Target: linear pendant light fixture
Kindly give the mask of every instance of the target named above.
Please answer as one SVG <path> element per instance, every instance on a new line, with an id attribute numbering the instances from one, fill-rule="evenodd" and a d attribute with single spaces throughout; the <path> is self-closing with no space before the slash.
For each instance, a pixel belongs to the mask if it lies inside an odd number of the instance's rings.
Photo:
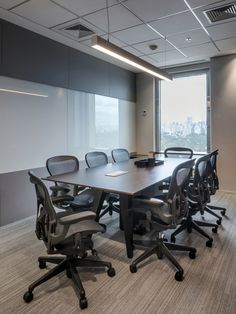
<path id="1" fill-rule="evenodd" d="M 111 56 L 139 69 L 152 75 L 160 79 L 170 81 L 172 80 L 172 76 L 165 71 L 156 67 L 149 63 L 130 53 L 117 46 L 106 40 L 96 35 L 91 38 L 92 43 L 92 47 L 98 50 Z"/>

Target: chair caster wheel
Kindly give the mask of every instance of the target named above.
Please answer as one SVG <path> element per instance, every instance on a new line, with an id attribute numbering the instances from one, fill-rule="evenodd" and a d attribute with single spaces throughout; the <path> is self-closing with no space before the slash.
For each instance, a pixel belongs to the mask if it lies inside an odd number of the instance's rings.
<path id="1" fill-rule="evenodd" d="M 70 270 L 66 270 L 66 272 L 67 278 L 71 279 L 72 277 L 71 271 Z"/>
<path id="2" fill-rule="evenodd" d="M 213 230 L 212 231 L 213 233 L 217 233 L 218 229 L 219 228 L 215 227 L 211 229 Z"/>
<path id="3" fill-rule="evenodd" d="M 88 255 L 87 251 L 86 253 L 85 251 L 81 256 L 82 259 L 87 257 Z"/>
<path id="4" fill-rule="evenodd" d="M 109 277 L 114 277 L 116 273 L 114 268 L 112 267 L 108 269 L 107 273 Z"/>
<path id="5" fill-rule="evenodd" d="M 84 297 L 80 299 L 80 308 L 83 309 L 87 308 L 88 307 L 88 303 L 86 297 Z"/>
<path id="6" fill-rule="evenodd" d="M 221 213 L 222 216 L 225 216 L 226 212 L 226 210 L 222 210 Z"/>
<path id="7" fill-rule="evenodd" d="M 45 269 L 46 267 L 46 262 L 44 261 L 39 261 L 39 268 L 41 269 Z"/>
<path id="8" fill-rule="evenodd" d="M 175 236 L 171 236 L 171 239 L 170 239 L 172 243 L 175 243 L 176 241 Z"/>
<path id="9" fill-rule="evenodd" d="M 213 240 L 211 240 L 213 239 L 209 240 L 206 242 L 206 246 L 208 247 L 212 247 Z"/>
<path id="10" fill-rule="evenodd" d="M 33 293 L 31 291 L 27 291 L 23 296 L 23 300 L 27 303 L 31 302 L 33 299 Z"/>
<path id="11" fill-rule="evenodd" d="M 130 272 L 132 273 L 136 273 L 137 271 L 137 266 L 133 264 L 131 264 L 130 267 Z"/>
<path id="12" fill-rule="evenodd" d="M 94 249 L 91 250 L 93 256 L 98 256 L 97 251 Z"/>
<path id="13" fill-rule="evenodd" d="M 222 218 L 221 218 L 217 220 L 216 223 L 219 225 L 221 225 Z"/>
<path id="14" fill-rule="evenodd" d="M 189 252 L 189 258 L 191 259 L 195 259 L 196 257 L 196 249 Z"/>
<path id="15" fill-rule="evenodd" d="M 177 271 L 175 275 L 175 280 L 178 281 L 183 281 L 183 271 Z"/>

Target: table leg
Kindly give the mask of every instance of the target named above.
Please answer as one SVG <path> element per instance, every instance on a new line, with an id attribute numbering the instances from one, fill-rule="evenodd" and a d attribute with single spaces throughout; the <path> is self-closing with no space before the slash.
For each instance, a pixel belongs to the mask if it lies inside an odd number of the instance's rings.
<path id="1" fill-rule="evenodd" d="M 96 214 L 96 221 L 100 220 L 99 219 L 99 217 L 105 198 L 107 193 L 103 192 L 104 191 L 95 189 L 94 191 L 94 195 L 93 210 Z"/>
<path id="2" fill-rule="evenodd" d="M 131 213 L 129 210 L 131 200 L 129 196 L 127 195 L 120 195 L 120 213 L 123 225 L 125 240 L 126 244 L 127 256 L 130 258 L 134 257 L 133 256 L 133 245 L 132 228 L 132 224 Z"/>

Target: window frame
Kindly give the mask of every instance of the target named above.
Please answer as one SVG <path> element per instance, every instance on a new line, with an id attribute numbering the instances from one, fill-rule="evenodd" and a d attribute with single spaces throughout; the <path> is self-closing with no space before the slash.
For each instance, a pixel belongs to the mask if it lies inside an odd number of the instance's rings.
<path id="1" fill-rule="evenodd" d="M 197 75 L 206 74 L 206 103 L 207 109 L 206 107 L 207 135 L 207 149 L 206 153 L 209 153 L 211 150 L 211 106 L 210 83 L 210 70 L 208 66 L 207 68 L 201 69 L 183 71 L 173 72 L 171 73 L 173 78 L 177 78 Z M 155 141 L 156 151 L 161 152 L 159 153 L 164 153 L 161 149 L 161 80 L 155 79 L 155 96 L 156 94 L 155 101 L 155 106 L 156 110 L 155 119 Z M 198 154 L 197 152 L 194 154 Z"/>

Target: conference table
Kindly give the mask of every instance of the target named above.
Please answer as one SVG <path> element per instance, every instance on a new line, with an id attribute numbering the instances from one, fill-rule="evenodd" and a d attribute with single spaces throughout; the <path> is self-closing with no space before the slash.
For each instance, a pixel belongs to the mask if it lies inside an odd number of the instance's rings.
<path id="1" fill-rule="evenodd" d="M 102 166 L 91 168 L 80 169 L 76 172 L 72 172 L 60 175 L 51 176 L 43 179 L 50 181 L 93 188 L 94 192 L 95 192 L 93 210 L 97 213 L 97 217 L 100 212 L 107 193 L 116 193 L 120 195 L 120 212 L 124 233 L 127 255 L 129 258 L 133 258 L 133 240 L 131 214 L 130 209 L 133 197 L 142 194 L 143 191 L 153 187 L 172 175 L 172 173 L 176 166 L 189 159 L 183 158 L 171 158 L 173 157 L 164 159 L 164 163 L 156 166 L 140 168 L 134 164 L 136 159 L 130 159 L 130 160 L 117 163 L 111 163 Z"/>

